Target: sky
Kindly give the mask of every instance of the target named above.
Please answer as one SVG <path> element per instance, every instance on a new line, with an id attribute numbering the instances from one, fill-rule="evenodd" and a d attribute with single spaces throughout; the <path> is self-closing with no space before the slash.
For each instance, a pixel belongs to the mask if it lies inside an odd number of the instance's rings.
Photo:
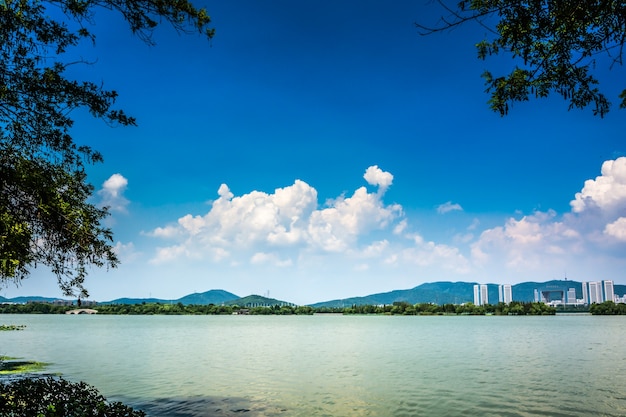
<path id="1" fill-rule="evenodd" d="M 94 63 L 72 66 L 67 75 L 99 82 L 120 94 L 116 105 L 137 118 L 138 127 L 112 127 L 81 112 L 75 112 L 74 140 L 103 152 L 104 163 L 88 167 L 89 180 L 95 187 L 92 203 L 111 207 L 108 220 L 121 264 L 117 269 L 91 269 L 85 285 L 94 301 L 105 301 L 123 297 L 175 299 L 194 292 L 222 289 L 240 296 L 256 294 L 302 304 L 416 287 L 422 283 L 440 281 L 504 283 L 566 279 L 585 281 L 608 279 L 626 285 L 626 112 L 615 105 L 603 120 L 588 110 L 568 110 L 568 103 L 558 97 L 514 104 L 505 118 L 489 110 L 482 74 L 487 69 L 498 75 L 510 71 L 514 62 L 507 56 L 478 60 L 474 45 L 485 37 L 485 28 L 472 24 L 442 33 L 421 37 L 413 23 L 434 24 L 444 12 L 434 1 L 270 1 L 240 0 L 217 2 L 194 2 L 207 8 L 217 33 L 211 41 L 162 26 L 153 33 L 154 47 L 132 36 L 117 15 L 100 11 L 94 18 L 97 41 L 70 52 Z M 62 296 L 53 275 L 40 266 L 19 286 L 0 287 L 0 296 Z M 614 104 L 623 86 L 624 69 L 598 60 L 597 70 L 604 90 Z"/>

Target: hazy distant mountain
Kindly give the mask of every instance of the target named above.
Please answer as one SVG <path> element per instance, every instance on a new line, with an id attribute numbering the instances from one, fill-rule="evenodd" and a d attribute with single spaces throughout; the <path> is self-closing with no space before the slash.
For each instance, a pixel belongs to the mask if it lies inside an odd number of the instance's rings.
<path id="1" fill-rule="evenodd" d="M 60 298 L 56 298 L 36 296 L 21 296 L 8 299 L 0 297 L 0 302 L 8 302 L 21 304 L 31 302 L 52 302 L 57 300 L 61 300 Z"/>

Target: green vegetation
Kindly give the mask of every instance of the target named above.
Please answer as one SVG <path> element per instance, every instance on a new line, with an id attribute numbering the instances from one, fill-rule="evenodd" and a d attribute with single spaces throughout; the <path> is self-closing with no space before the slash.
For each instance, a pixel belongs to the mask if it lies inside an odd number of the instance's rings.
<path id="1" fill-rule="evenodd" d="M 448 304 L 441 305 L 429 303 L 411 304 L 407 302 L 397 302 L 387 305 L 354 305 L 347 307 L 317 307 L 284 305 L 262 306 L 249 308 L 237 305 L 184 305 L 180 303 L 164 303 L 120 304 L 101 305 L 94 307 L 99 314 L 112 315 L 230 315 L 235 314 L 258 315 L 306 315 L 327 313 L 344 314 L 419 315 L 554 315 L 557 310 L 543 303 L 515 302 L 508 304 L 500 303 L 496 305 L 477 306 L 471 303 L 467 303 L 462 305 Z M 15 314 L 62 314 L 75 308 L 70 306 L 58 306 L 40 303 L 30 303 L 28 304 L 10 304 L 0 305 L 0 314 L 6 313 Z"/>
<path id="2" fill-rule="evenodd" d="M 591 314 L 596 315 L 626 315 L 626 304 L 620 303 L 615 303 L 611 301 L 607 301 L 599 304 L 592 304 L 589 310 Z"/>
<path id="3" fill-rule="evenodd" d="M 46 378 L 24 378 L 0 384 L 0 415 L 5 416 L 58 417 L 70 416 L 75 417 L 142 417 L 146 415 L 143 411 L 137 411 L 119 402 L 109 402 L 94 388 L 82 382 L 78 383 L 70 382 L 60 378 L 44 377 Z"/>
<path id="4" fill-rule="evenodd" d="M 44 369 L 48 364 L 42 362 L 32 361 L 20 361 L 13 359 L 15 358 L 0 357 L 0 375 L 17 374 L 22 374 L 27 373 L 38 372 Z"/>
<path id="5" fill-rule="evenodd" d="M 23 330 L 25 327 L 25 325 L 0 325 L 0 331 L 6 331 Z M 1 356 L 0 359 L 1 360 L 2 360 Z"/>
<path id="6" fill-rule="evenodd" d="M 355 305 L 349 308 L 344 309 L 343 314 L 375 314 L 398 315 L 555 315 L 556 309 L 543 303 L 518 302 L 514 301 L 509 304 L 500 303 L 496 305 L 489 305 L 477 306 L 472 303 L 468 303 L 460 305 L 450 304 L 439 305 L 430 303 L 422 303 L 413 305 L 406 302 L 396 302 L 391 305 L 378 306 L 366 305 Z"/>

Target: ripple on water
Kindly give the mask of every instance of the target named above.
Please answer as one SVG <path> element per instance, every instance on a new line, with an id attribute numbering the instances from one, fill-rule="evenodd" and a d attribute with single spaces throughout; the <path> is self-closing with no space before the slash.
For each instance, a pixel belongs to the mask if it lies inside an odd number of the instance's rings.
<path id="1" fill-rule="evenodd" d="M 143 402 L 137 402 L 127 401 L 135 408 L 145 411 L 148 417 L 235 417 L 239 416 L 254 417 L 276 417 L 286 415 L 287 410 L 282 408 L 268 405 L 261 402 L 242 398 L 193 397 L 191 398 L 164 398 Z"/>

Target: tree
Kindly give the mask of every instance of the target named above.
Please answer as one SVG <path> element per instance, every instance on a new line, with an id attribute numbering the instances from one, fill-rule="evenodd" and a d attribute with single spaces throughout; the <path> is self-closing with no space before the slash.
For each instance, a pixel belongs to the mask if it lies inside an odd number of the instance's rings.
<path id="1" fill-rule="evenodd" d="M 134 34 L 148 44 L 152 44 L 152 31 L 163 20 L 183 32 L 196 31 L 210 39 L 215 29 L 209 28 L 210 18 L 204 9 L 197 9 L 187 0 L 51 0 L 44 2 L 37 0 L 1 0 L 0 5 L 0 283 L 14 282 L 18 284 L 38 265 L 48 266 L 56 276 L 60 287 L 66 295 L 89 296 L 83 285 L 88 266 L 114 267 L 119 263 L 112 246 L 112 231 L 101 222 L 109 214 L 107 207 L 99 207 L 88 201 L 95 188 L 86 180 L 86 165 L 102 162 L 102 155 L 89 147 L 77 144 L 71 135 L 72 111 L 84 108 L 94 117 L 112 125 L 131 126 L 136 124 L 136 120 L 113 106 L 118 93 L 91 82 L 82 82 L 66 78 L 65 71 L 69 65 L 83 64 L 87 62 L 66 62 L 62 59 L 68 50 L 83 41 L 95 42 L 95 36 L 90 30 L 97 9 L 108 9 L 121 14 Z M 50 16 L 61 16 L 60 20 Z"/>
<path id="2" fill-rule="evenodd" d="M 451 29 L 469 22 L 475 22 L 483 26 L 490 34 L 488 38 L 477 43 L 478 57 L 483 60 L 489 56 L 503 53 L 510 54 L 517 64 L 508 75 L 494 76 L 489 70 L 482 73 L 488 91 L 491 95 L 489 102 L 490 108 L 504 116 L 508 113 L 510 104 L 517 101 L 527 101 L 531 95 L 540 98 L 555 93 L 569 101 L 569 109 L 592 106 L 594 115 L 604 116 L 610 109 L 610 101 L 598 88 L 599 81 L 593 73 L 600 58 L 604 58 L 610 68 L 616 65 L 622 65 L 624 43 L 626 39 L 626 2 L 611 0 L 591 0 L 587 1 L 569 0 L 461 0 L 455 9 L 438 0 L 449 16 L 443 17 L 437 26 L 430 27 L 417 23 L 421 34 L 426 35 Z M 621 108 L 626 107 L 626 89 L 619 94 Z"/>

